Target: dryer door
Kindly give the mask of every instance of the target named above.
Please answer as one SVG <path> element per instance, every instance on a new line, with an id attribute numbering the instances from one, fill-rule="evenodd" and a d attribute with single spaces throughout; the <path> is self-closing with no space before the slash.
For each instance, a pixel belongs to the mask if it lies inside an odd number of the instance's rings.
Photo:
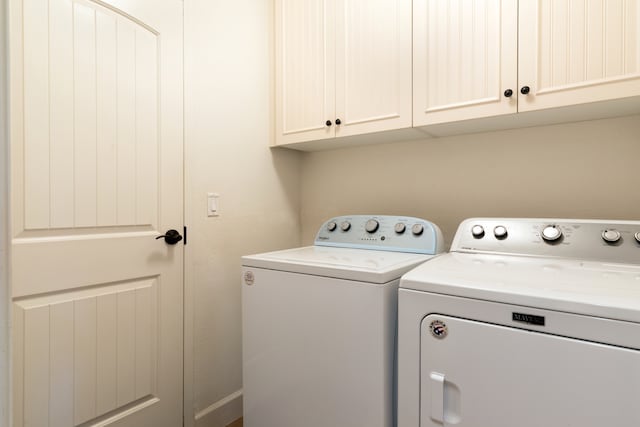
<path id="1" fill-rule="evenodd" d="M 604 426 L 631 427 L 640 426 L 640 406 L 637 399 L 640 394 L 640 351 L 563 337 L 439 315 L 429 315 L 423 320 L 421 328 L 421 427 L 449 425 L 476 427 L 558 427 L 563 426 L 600 427 Z"/>

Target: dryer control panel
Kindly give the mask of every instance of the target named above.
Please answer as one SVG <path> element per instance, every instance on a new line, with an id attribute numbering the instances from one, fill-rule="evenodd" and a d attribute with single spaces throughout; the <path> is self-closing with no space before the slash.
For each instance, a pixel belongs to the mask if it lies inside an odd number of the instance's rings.
<path id="1" fill-rule="evenodd" d="M 451 248 L 451 252 L 496 253 L 557 257 L 621 263 L 640 264 L 640 221 L 613 221 L 591 220 L 496 218 L 472 218 L 462 222 L 458 229 Z"/>
<path id="2" fill-rule="evenodd" d="M 322 224 L 316 236 L 314 244 L 318 246 L 344 247 L 351 248 L 413 253 L 428 254 L 436 254 L 444 251 L 444 244 L 441 231 L 438 226 L 427 220 L 413 217 L 409 217 L 378 215 L 352 215 L 332 218 Z"/>

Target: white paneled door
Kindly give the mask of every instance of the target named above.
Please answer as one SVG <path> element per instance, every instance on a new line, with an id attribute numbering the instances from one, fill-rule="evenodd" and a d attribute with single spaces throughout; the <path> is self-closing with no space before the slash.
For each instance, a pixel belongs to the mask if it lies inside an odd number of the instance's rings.
<path id="1" fill-rule="evenodd" d="M 183 230 L 182 69 L 182 0 L 119 0 L 10 0 L 11 77 L 11 156 L 13 344 L 13 401 L 14 427 L 125 426 L 173 427 L 182 425 L 182 351 L 183 243 L 170 245 L 154 238 L 169 229 Z"/>

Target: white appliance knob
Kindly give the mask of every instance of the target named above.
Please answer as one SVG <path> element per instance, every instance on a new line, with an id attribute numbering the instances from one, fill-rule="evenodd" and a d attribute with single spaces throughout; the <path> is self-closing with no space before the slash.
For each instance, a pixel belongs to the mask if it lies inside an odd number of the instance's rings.
<path id="1" fill-rule="evenodd" d="M 341 230 L 346 232 L 347 231 L 351 228 L 351 224 L 347 221 L 343 221 L 340 225 Z"/>
<path id="2" fill-rule="evenodd" d="M 542 231 L 542 237 L 545 241 L 549 242 L 553 242 L 556 241 L 562 237 L 562 233 L 561 229 L 557 226 L 553 225 L 547 225 Z"/>
<path id="3" fill-rule="evenodd" d="M 397 223 L 394 228 L 395 232 L 399 234 L 403 234 L 405 232 L 406 228 L 405 224 L 401 223 Z"/>
<path id="4" fill-rule="evenodd" d="M 365 225 L 365 230 L 369 233 L 373 233 L 378 230 L 379 226 L 379 222 L 378 221 L 374 219 L 371 219 L 367 221 Z"/>
<path id="5" fill-rule="evenodd" d="M 615 243 L 619 241 L 621 237 L 621 234 L 617 230 L 607 229 L 602 232 L 602 236 L 603 240 L 609 243 Z"/>
<path id="6" fill-rule="evenodd" d="M 475 238 L 481 238 L 483 237 L 485 233 L 484 228 L 480 225 L 474 225 L 471 230 L 472 236 Z"/>
<path id="7" fill-rule="evenodd" d="M 506 227 L 502 226 L 496 226 L 494 229 L 494 236 L 498 239 L 503 239 L 507 237 L 508 233 Z"/>
<path id="8" fill-rule="evenodd" d="M 334 222 L 332 221 L 328 223 L 326 228 L 327 228 L 328 231 L 332 232 L 337 228 L 337 224 Z"/>
<path id="9" fill-rule="evenodd" d="M 424 229 L 423 225 L 419 224 L 414 224 L 411 230 L 414 235 L 418 236 L 422 234 L 424 230 Z"/>
<path id="10" fill-rule="evenodd" d="M 640 232 L 636 232 L 638 233 L 635 233 L 635 238 L 638 243 L 640 243 Z"/>

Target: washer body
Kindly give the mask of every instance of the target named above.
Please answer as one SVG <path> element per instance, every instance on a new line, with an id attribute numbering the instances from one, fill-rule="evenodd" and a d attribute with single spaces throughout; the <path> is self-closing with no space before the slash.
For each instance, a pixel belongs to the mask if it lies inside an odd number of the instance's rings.
<path id="1" fill-rule="evenodd" d="M 413 218 L 370 216 L 337 217 L 323 224 L 312 246 L 243 257 L 242 277 L 243 321 L 243 397 L 244 425 L 248 427 L 391 427 L 394 423 L 393 396 L 398 283 L 401 275 L 443 250 L 440 230 L 431 223 Z M 426 230 L 419 236 L 394 233 L 394 226 L 403 220 L 409 227 L 419 221 Z M 338 227 L 330 233 L 328 223 L 342 223 L 347 221 L 352 225 L 345 232 Z M 365 225 L 372 217 L 379 221 L 379 227 L 373 232 L 366 231 Z M 401 252 L 404 240 L 411 247 L 412 252 Z"/>
<path id="2" fill-rule="evenodd" d="M 398 394 L 398 427 L 460 426 L 464 427 L 605 426 L 630 427 L 640 425 L 640 409 L 636 403 L 640 391 L 640 245 L 634 236 L 640 229 L 640 222 L 618 222 L 538 219 L 480 219 L 465 220 L 459 228 L 450 252 L 403 275 L 399 291 Z M 614 242 L 604 241 L 605 231 L 618 232 L 621 238 Z M 508 232 L 507 237 L 496 238 L 491 231 L 502 225 Z M 472 231 L 477 225 L 484 229 L 484 234 Z"/>

